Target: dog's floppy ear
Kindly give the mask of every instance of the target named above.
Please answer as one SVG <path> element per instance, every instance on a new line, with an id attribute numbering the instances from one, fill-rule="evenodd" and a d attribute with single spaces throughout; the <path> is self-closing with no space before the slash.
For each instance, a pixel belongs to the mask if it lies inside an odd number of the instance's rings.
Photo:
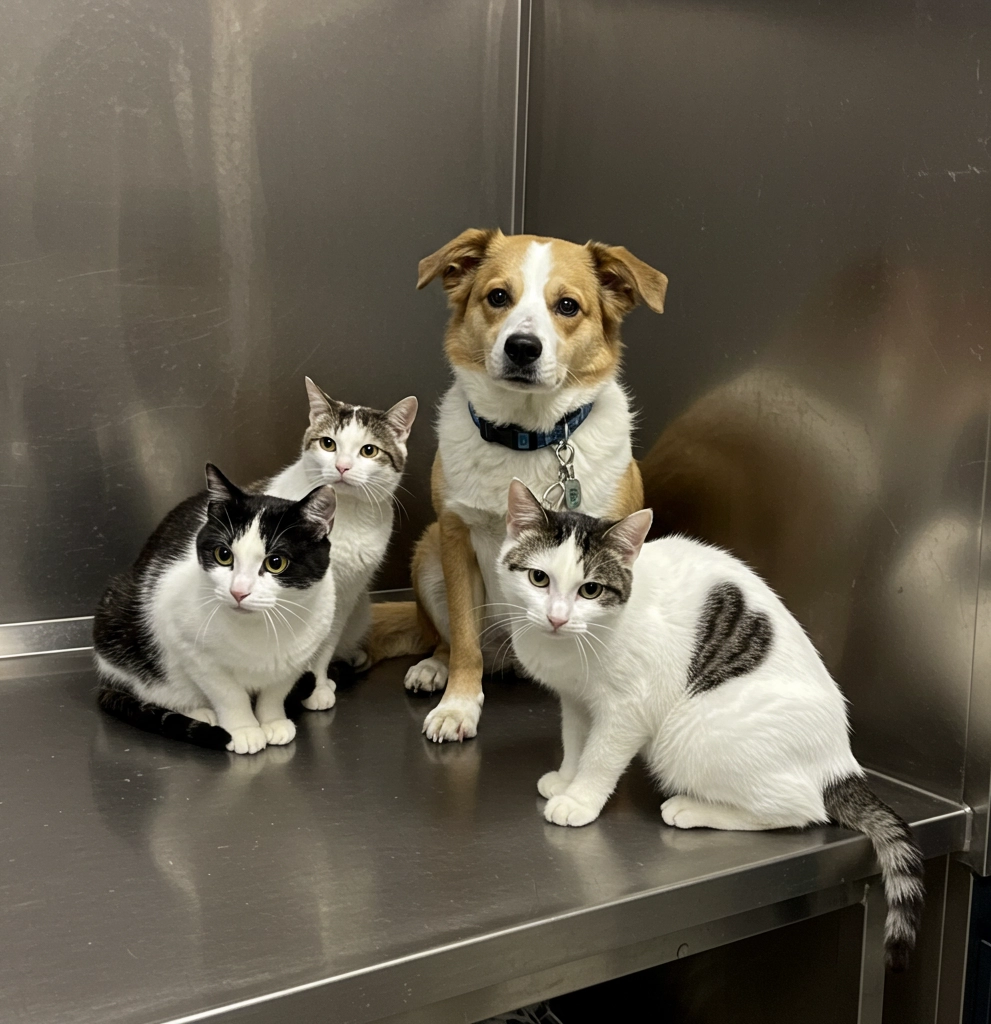
<path id="1" fill-rule="evenodd" d="M 450 291 L 457 287 L 465 277 L 475 269 L 484 256 L 492 239 L 502 233 L 497 230 L 472 228 L 463 232 L 434 253 L 421 260 L 418 267 L 417 289 L 422 289 L 436 277 L 442 274 L 442 283 L 445 290 Z"/>
<path id="2" fill-rule="evenodd" d="M 656 313 L 663 313 L 663 305 L 668 283 L 667 277 L 637 258 L 624 247 L 589 241 L 585 244 L 592 257 L 601 286 L 611 307 L 610 311 L 615 318 L 620 319 L 642 301 Z"/>

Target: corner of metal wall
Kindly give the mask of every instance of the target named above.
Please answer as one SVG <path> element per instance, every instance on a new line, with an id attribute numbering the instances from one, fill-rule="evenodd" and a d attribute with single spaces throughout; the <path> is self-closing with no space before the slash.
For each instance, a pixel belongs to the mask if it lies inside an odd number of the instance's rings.
<path id="1" fill-rule="evenodd" d="M 524 231 L 526 187 L 527 140 L 529 109 L 529 93 L 530 81 L 532 0 L 518 0 L 517 17 L 516 107 L 515 105 L 512 198 L 510 225 L 510 234 L 518 234 Z"/>
<path id="2" fill-rule="evenodd" d="M 990 510 L 988 500 L 989 458 L 991 454 L 991 404 L 989 406 L 983 487 L 978 535 L 979 568 L 975 606 L 974 633 L 963 779 L 963 802 L 971 809 L 970 840 L 958 859 L 980 876 L 991 874 L 989 862 L 989 805 L 991 801 L 991 637 L 980 627 L 991 611 L 991 599 L 986 583 L 991 577 L 991 529 L 986 528 Z"/>

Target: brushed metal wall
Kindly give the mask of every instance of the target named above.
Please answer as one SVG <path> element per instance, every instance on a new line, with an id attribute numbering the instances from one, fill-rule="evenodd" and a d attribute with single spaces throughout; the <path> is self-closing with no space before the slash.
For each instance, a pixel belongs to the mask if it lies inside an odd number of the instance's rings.
<path id="1" fill-rule="evenodd" d="M 16 0 L 0 5 L 0 525 L 3 541 L 0 623 L 89 614 L 108 576 L 128 563 L 164 511 L 202 485 L 202 463 L 211 458 L 236 480 L 249 481 L 294 458 L 307 417 L 302 377 L 308 373 L 336 397 L 382 407 L 414 392 L 422 405 L 412 438 L 405 517 L 380 586 L 406 586 L 408 549 L 429 514 L 427 478 L 433 447 L 432 406 L 447 381 L 441 350 L 443 298 L 414 292 L 417 260 L 469 224 L 509 224 L 512 206 L 518 12 L 514 0 L 251 0 L 97 0 Z"/>
<path id="2" fill-rule="evenodd" d="M 768 576 L 813 636 L 852 702 L 856 753 L 869 764 L 952 797 L 961 799 L 979 580 L 978 550 L 987 453 L 991 343 L 991 149 L 991 12 L 987 5 L 878 0 L 827 5 L 790 0 L 701 3 L 654 0 L 542 0 L 534 5 L 527 186 L 527 230 L 621 243 L 671 276 L 665 317 L 635 313 L 626 326 L 627 375 L 643 413 L 639 436 L 648 492 L 660 529 L 683 530 L 731 547 Z M 986 667 L 975 680 L 984 693 L 991 684 Z M 976 786 L 987 794 L 987 758 Z"/>

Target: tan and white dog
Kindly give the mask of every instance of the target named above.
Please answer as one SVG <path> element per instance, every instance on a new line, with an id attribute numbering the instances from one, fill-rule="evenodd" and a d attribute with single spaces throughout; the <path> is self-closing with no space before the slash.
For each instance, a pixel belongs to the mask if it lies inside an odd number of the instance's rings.
<path id="1" fill-rule="evenodd" d="M 573 470 L 581 489 L 581 512 L 619 518 L 642 508 L 643 488 L 630 443 L 631 419 L 628 396 L 616 379 L 621 357 L 620 325 L 623 317 L 641 301 L 660 314 L 668 279 L 623 248 L 590 242 L 585 245 L 529 235 L 507 236 L 496 230 L 469 229 L 419 263 L 418 289 L 441 276 L 451 311 L 444 348 L 456 379 L 441 401 L 438 423 L 439 445 L 432 472 L 432 502 L 438 518 L 420 539 L 413 558 L 413 583 L 417 604 L 377 604 L 368 651 L 372 659 L 434 651 L 408 671 L 404 685 L 413 692 L 447 689 L 440 703 L 426 717 L 424 733 L 436 743 L 475 737 L 483 701 L 482 676 L 508 648 L 511 632 L 525 622 L 516 608 L 502 604 L 493 567 L 504 538 L 509 484 L 515 476 L 541 496 L 559 479 L 559 460 L 552 439 L 560 440 L 566 422 L 574 455 Z"/>

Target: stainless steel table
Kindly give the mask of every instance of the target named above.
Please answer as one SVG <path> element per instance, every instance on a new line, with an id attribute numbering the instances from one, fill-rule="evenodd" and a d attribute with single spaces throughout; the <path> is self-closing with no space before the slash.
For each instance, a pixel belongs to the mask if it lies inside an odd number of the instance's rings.
<path id="1" fill-rule="evenodd" d="M 661 823 L 657 800 L 641 770 L 631 770 L 598 822 L 572 831 L 544 824 L 534 783 L 558 756 L 556 704 L 529 683 L 490 683 L 479 738 L 462 746 L 432 746 L 419 733 L 428 701 L 406 696 L 400 683 L 407 663 L 387 664 L 341 694 L 334 711 L 306 715 L 294 744 L 247 758 L 204 751 L 141 733 L 98 714 L 93 699 L 95 681 L 86 655 L 66 654 L 0 661 L 0 908 L 0 1020 L 33 1024 L 193 1021 L 466 1021 L 861 901 L 866 903 L 860 1020 L 880 1020 L 880 929 L 884 910 L 866 840 L 835 828 L 761 834 L 674 830 Z M 914 823 L 927 857 L 962 849 L 968 819 L 965 809 L 883 778 L 874 778 L 879 793 Z"/>

